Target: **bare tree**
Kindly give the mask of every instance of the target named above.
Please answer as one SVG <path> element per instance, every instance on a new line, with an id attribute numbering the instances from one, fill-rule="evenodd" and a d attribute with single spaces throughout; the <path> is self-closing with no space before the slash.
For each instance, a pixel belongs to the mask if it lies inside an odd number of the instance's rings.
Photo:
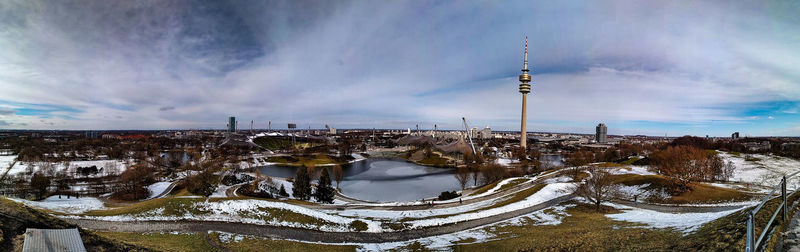
<path id="1" fill-rule="evenodd" d="M 339 185 L 340 183 L 343 179 L 343 171 L 341 166 L 339 165 L 335 165 L 333 168 L 333 177 L 337 184 L 337 188 L 339 188 Z"/>
<path id="2" fill-rule="evenodd" d="M 591 156 L 592 154 L 586 151 L 579 151 L 569 154 L 565 162 L 572 167 L 571 168 L 573 178 L 577 179 L 580 172 L 581 167 L 591 162 Z"/>
<path id="3" fill-rule="evenodd" d="M 315 165 L 311 164 L 310 163 L 307 167 L 307 173 L 310 179 L 310 181 L 316 180 L 319 178 L 320 172 L 318 169 L 316 169 Z"/>
<path id="4" fill-rule="evenodd" d="M 42 199 L 48 192 L 48 187 L 50 186 L 51 182 L 50 178 L 39 172 L 37 172 L 31 177 L 30 187 L 33 191 L 35 195 L 35 199 Z"/>
<path id="5" fill-rule="evenodd" d="M 119 164 L 115 161 L 108 161 L 107 163 L 106 161 L 105 168 L 106 174 L 109 175 L 115 176 L 119 174 L 120 173 L 120 169 Z"/>
<path id="6" fill-rule="evenodd" d="M 575 187 L 574 192 L 577 195 L 589 201 L 595 205 L 596 211 L 600 211 L 600 204 L 609 200 L 615 195 L 618 190 L 618 186 L 613 183 L 613 179 L 610 174 L 596 167 L 591 167 L 586 170 L 589 172 L 589 177 Z"/>
<path id="7" fill-rule="evenodd" d="M 494 163 L 489 163 L 481 166 L 480 170 L 482 178 L 484 184 L 489 184 L 503 179 L 507 176 L 507 171 L 505 167 L 501 165 Z"/>
<path id="8" fill-rule="evenodd" d="M 454 175 L 459 182 L 461 186 L 462 190 L 464 190 L 468 181 L 469 181 L 470 175 L 470 174 L 469 170 L 465 167 L 459 167 Z"/>

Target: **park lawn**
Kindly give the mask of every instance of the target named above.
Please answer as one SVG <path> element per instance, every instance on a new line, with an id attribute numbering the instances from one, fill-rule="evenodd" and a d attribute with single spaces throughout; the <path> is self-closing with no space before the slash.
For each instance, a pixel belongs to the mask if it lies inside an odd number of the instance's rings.
<path id="1" fill-rule="evenodd" d="M 708 223 L 702 226 L 696 231 L 677 241 L 672 248 L 675 251 L 742 251 L 745 247 L 746 227 L 747 215 L 756 206 L 754 206 L 736 212 Z M 766 202 L 762 209 L 754 216 L 755 230 L 755 234 L 758 235 L 763 231 L 764 226 L 769 220 L 774 212 L 780 204 L 780 198 L 775 198 Z M 763 248 L 764 251 L 774 251 L 782 233 L 784 232 L 788 222 L 781 222 L 779 216 L 776 221 L 777 225 L 768 241 Z M 786 198 L 790 202 L 796 202 L 800 197 L 800 193 L 796 193 Z M 787 215 L 792 217 L 798 208 L 792 208 Z"/>
<path id="2" fill-rule="evenodd" d="M 742 201 L 751 199 L 754 195 L 734 189 L 718 187 L 707 184 L 694 182 L 689 184 L 693 189 L 678 195 L 672 195 L 666 199 L 659 199 L 657 203 L 680 204 L 709 204 L 736 201 Z M 670 183 L 669 179 L 661 175 L 619 174 L 621 175 L 612 175 L 616 183 L 628 186 L 650 184 L 650 186 L 643 188 L 646 190 L 658 190 L 669 187 Z"/>
<path id="3" fill-rule="evenodd" d="M 672 241 L 680 238 L 680 232 L 669 229 L 652 229 L 644 227 L 640 224 L 611 220 L 603 215 L 619 211 L 609 207 L 604 207 L 602 212 L 595 212 L 594 207 L 587 204 L 577 203 L 577 205 L 566 209 L 568 215 L 563 218 L 562 223 L 552 226 L 538 226 L 490 225 L 482 229 L 500 239 L 474 244 L 457 244 L 452 247 L 456 251 L 518 251 L 522 250 L 533 251 L 641 251 L 666 250 Z M 576 205 L 574 200 L 566 204 Z M 463 243 L 469 241 L 460 241 L 456 243 Z"/>
<path id="4" fill-rule="evenodd" d="M 501 186 L 498 191 L 503 191 L 518 185 L 524 182 L 528 181 L 528 179 L 523 178 L 520 178 L 509 181 L 508 183 L 507 183 Z"/>
<path id="5" fill-rule="evenodd" d="M 521 191 L 514 194 L 509 197 L 507 197 L 503 200 L 495 203 L 489 206 L 464 212 L 457 213 L 444 215 L 430 216 L 423 218 L 405 218 L 401 219 L 401 222 L 423 219 L 440 218 L 444 218 L 457 215 L 477 212 L 505 206 L 515 202 L 521 201 L 534 194 L 546 186 L 546 184 L 540 184 Z"/>
<path id="6" fill-rule="evenodd" d="M 89 216 L 105 216 L 128 215 L 134 215 L 143 214 L 150 211 L 162 208 L 163 207 L 165 215 L 173 215 L 178 216 L 188 212 L 197 215 L 207 213 L 192 207 L 195 203 L 205 201 L 205 198 L 178 198 L 168 197 L 166 198 L 162 198 L 154 199 L 116 208 L 90 211 L 83 214 Z"/>
<path id="7" fill-rule="evenodd" d="M 150 216 L 154 215 L 180 217 L 189 214 L 200 217 L 204 215 L 211 214 L 211 212 L 201 207 L 198 207 L 194 204 L 204 202 L 206 198 L 170 198 L 155 199 L 117 208 L 92 211 L 82 214 L 88 216 L 116 216 L 120 215 L 145 216 Z M 286 209 L 265 207 L 253 207 L 253 209 L 229 214 L 237 214 L 244 217 L 263 220 L 267 222 L 275 221 L 282 222 L 296 223 L 315 226 L 321 226 L 325 225 L 336 226 L 339 224 L 329 222 L 307 215 L 291 211 Z M 210 198 L 209 202 L 217 202 L 231 200 L 235 198 Z M 278 202 L 277 200 L 264 200 Z M 160 213 L 156 210 L 162 210 Z"/>
<path id="8" fill-rule="evenodd" d="M 470 194 L 470 196 L 474 195 L 478 195 L 482 193 L 486 192 L 491 189 L 495 187 L 501 181 L 497 181 L 483 186 L 478 189 Z"/>
<path id="9" fill-rule="evenodd" d="M 181 233 L 177 234 L 173 233 L 147 233 L 109 232 L 93 232 L 97 235 L 114 240 L 158 251 L 174 251 L 178 252 L 187 251 L 218 251 L 208 243 L 202 234 L 192 233 Z"/>
<path id="10" fill-rule="evenodd" d="M 214 232 L 209 234 L 209 238 L 215 240 L 213 241 L 231 251 L 327 251 L 335 252 L 338 251 L 356 251 L 356 246 L 352 245 L 334 245 L 310 243 L 283 240 L 244 236 L 237 240 L 232 239 L 227 241 L 222 241 L 220 233 Z"/>
<path id="11" fill-rule="evenodd" d="M 516 193 L 510 197 L 505 199 L 490 206 L 476 210 L 474 211 L 480 211 L 505 206 L 509 204 L 523 200 L 531 196 L 546 186 L 548 184 L 539 184 L 532 187 Z"/>
<path id="12" fill-rule="evenodd" d="M 632 157 L 627 160 L 620 163 L 620 164 L 625 165 L 631 165 L 635 162 L 641 159 L 638 157 Z"/>
<path id="13" fill-rule="evenodd" d="M 448 159 L 447 159 L 435 154 L 434 154 L 429 157 L 425 158 L 424 158 L 417 162 L 418 163 L 422 165 L 437 167 L 449 167 L 448 163 Z"/>
<path id="14" fill-rule="evenodd" d="M 607 168 L 614 167 L 618 167 L 623 166 L 622 164 L 611 162 L 603 162 L 598 164 L 597 163 L 597 167 Z"/>
<path id="15" fill-rule="evenodd" d="M 482 228 L 487 232 L 496 235 L 499 239 L 477 244 L 462 244 L 476 241 L 474 239 L 454 242 L 454 251 L 741 251 L 745 246 L 745 225 L 747 213 L 754 208 L 752 207 L 736 212 L 705 224 L 689 234 L 685 234 L 670 228 L 650 228 L 641 224 L 611 220 L 603 215 L 620 211 L 604 205 L 603 212 L 595 212 L 593 206 L 572 201 L 563 204 L 576 205 L 566 209 L 567 214 L 560 224 L 552 226 L 534 226 L 492 225 Z M 755 217 L 756 223 L 766 223 L 780 201 L 774 199 L 767 202 L 762 210 Z M 770 240 L 765 247 L 765 251 L 773 251 L 784 227 L 783 223 L 779 223 Z M 789 199 L 793 202 L 800 194 L 795 194 Z M 762 229 L 757 226 L 756 233 L 760 233 Z"/>
<path id="16" fill-rule="evenodd" d="M 267 149 L 272 150 L 288 149 L 292 146 L 292 142 L 289 140 L 280 138 L 270 137 L 261 137 L 253 139 L 253 142 Z"/>

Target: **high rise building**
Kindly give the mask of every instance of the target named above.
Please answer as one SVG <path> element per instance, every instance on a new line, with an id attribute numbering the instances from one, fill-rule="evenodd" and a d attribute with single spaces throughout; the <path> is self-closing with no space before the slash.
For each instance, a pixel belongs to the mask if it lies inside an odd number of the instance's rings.
<path id="1" fill-rule="evenodd" d="M 595 139 L 597 143 L 605 144 L 607 141 L 607 128 L 605 124 L 601 123 L 596 126 L 596 130 Z"/>
<path id="2" fill-rule="evenodd" d="M 480 131 L 481 138 L 484 139 L 488 139 L 492 138 L 492 132 L 491 128 L 487 125 L 484 129 Z"/>
<path id="3" fill-rule="evenodd" d="M 740 133 L 738 132 L 734 132 L 731 136 L 733 140 L 740 138 Z"/>
<path id="4" fill-rule="evenodd" d="M 227 132 L 230 133 L 235 133 L 236 129 L 236 118 L 232 116 L 230 116 L 228 120 L 228 127 Z"/>
<path id="5" fill-rule="evenodd" d="M 526 106 L 527 108 L 526 100 L 526 96 L 530 91 L 530 84 L 528 84 L 531 80 L 531 75 L 528 74 L 527 53 L 527 35 L 525 39 L 524 64 L 521 75 L 519 75 L 519 80 L 521 83 L 519 86 L 519 92 L 522 93 L 522 103 L 521 124 L 520 147 L 526 150 L 527 144 L 526 119 Z"/>

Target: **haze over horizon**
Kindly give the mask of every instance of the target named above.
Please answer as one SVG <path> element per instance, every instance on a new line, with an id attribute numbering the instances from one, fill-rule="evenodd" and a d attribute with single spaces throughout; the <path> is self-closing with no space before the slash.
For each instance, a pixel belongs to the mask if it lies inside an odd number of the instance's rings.
<path id="1" fill-rule="evenodd" d="M 293 121 L 300 127 L 374 128 L 430 128 L 435 124 L 444 129 L 459 129 L 462 115 L 475 127 L 489 126 L 496 130 L 519 130 L 520 95 L 517 91 L 525 36 L 529 37 L 529 64 L 533 78 L 528 101 L 528 131 L 591 133 L 598 122 L 608 124 L 610 134 L 729 136 L 735 131 L 754 136 L 800 136 L 800 15 L 800 3 L 772 1 L 737 3 L 727 2 L 560 1 L 556 3 L 533 1 L 472 2 L 406 1 L 254 1 L 250 2 L 156 1 L 31 1 L 13 0 L 0 3 L 0 129 L 169 129 L 224 128 L 227 115 L 237 116 L 241 128 L 248 128 L 251 119 L 264 129 L 268 120 L 278 129 Z"/>

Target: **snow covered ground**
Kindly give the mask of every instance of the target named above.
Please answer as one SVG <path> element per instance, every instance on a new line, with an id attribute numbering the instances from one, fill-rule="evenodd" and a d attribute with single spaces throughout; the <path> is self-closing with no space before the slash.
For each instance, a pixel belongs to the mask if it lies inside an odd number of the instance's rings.
<path id="1" fill-rule="evenodd" d="M 350 231 L 348 227 L 350 223 L 356 219 L 338 216 L 296 205 L 279 202 L 249 199 L 245 200 L 202 201 L 192 203 L 186 208 L 209 213 L 196 215 L 187 211 L 180 216 L 168 215 L 164 213 L 164 208 L 157 209 L 133 215 L 101 216 L 70 216 L 66 218 L 81 218 L 114 221 L 135 221 L 158 220 L 188 220 L 238 222 L 255 224 L 293 227 L 335 232 L 341 232 Z M 287 210 L 296 213 L 312 217 L 331 224 L 324 224 L 320 226 L 277 220 L 282 216 L 272 216 L 269 212 L 262 210 L 267 208 Z M 368 228 L 365 232 L 380 232 L 384 231 L 379 222 L 368 220 L 360 220 L 367 223 Z"/>
<path id="2" fill-rule="evenodd" d="M 514 160 L 509 158 L 497 158 L 495 161 L 495 163 L 505 166 L 510 166 L 513 161 L 514 163 Z"/>
<path id="3" fill-rule="evenodd" d="M 282 178 L 272 178 L 272 181 L 276 184 L 278 189 L 280 189 L 280 186 L 283 185 L 286 192 L 288 193 L 289 197 L 289 198 L 293 198 L 292 193 L 293 195 L 293 184 L 290 182 L 289 182 Z"/>
<path id="4" fill-rule="evenodd" d="M 627 165 L 629 166 L 616 167 L 608 170 L 610 174 L 618 175 L 625 174 L 647 175 L 657 175 L 657 173 L 650 171 L 648 166 L 639 166 Z"/>
<path id="5" fill-rule="evenodd" d="M 396 250 L 417 242 L 425 246 L 425 248 L 435 250 L 447 250 L 458 241 L 459 244 L 480 243 L 498 239 L 495 232 L 496 228 L 504 226 L 531 226 L 556 225 L 560 224 L 562 219 L 567 216 L 565 209 L 573 205 L 561 205 L 550 208 L 541 210 L 525 215 L 499 222 L 453 233 L 427 237 L 405 241 L 380 243 L 327 243 L 313 242 L 313 244 L 340 245 L 353 245 L 358 247 L 356 251 L 379 251 Z M 210 231 L 220 233 L 220 240 L 225 243 L 239 242 L 246 238 L 253 239 L 266 239 L 264 238 L 223 232 L 215 231 Z M 297 242 L 310 243 L 305 241 L 289 240 Z M 475 239 L 469 242 L 463 242 L 468 239 Z"/>
<path id="6" fill-rule="evenodd" d="M 353 217 L 370 218 L 390 220 L 399 220 L 405 218 L 423 218 L 432 216 L 456 214 L 486 207 L 491 205 L 497 200 L 488 200 L 469 204 L 461 205 L 455 207 L 443 208 L 438 208 L 422 210 L 410 210 L 406 211 L 384 210 L 362 209 L 348 209 L 343 211 L 329 210 L 325 212 L 334 213 L 342 216 Z"/>
<path id="7" fill-rule="evenodd" d="M 150 199 L 154 198 L 162 193 L 168 189 L 172 182 L 157 182 L 147 187 L 150 192 L 150 196 L 146 199 Z"/>
<path id="8" fill-rule="evenodd" d="M 501 214 L 533 206 L 547 201 L 553 199 L 570 194 L 569 189 L 575 185 L 572 183 L 555 183 L 553 184 L 549 184 L 537 192 L 523 200 L 519 201 L 503 206 L 476 212 L 459 214 L 457 215 L 441 218 L 433 218 L 417 220 L 408 222 L 411 226 L 411 228 L 416 228 L 443 225 L 469 220 L 482 218 Z"/>
<path id="9" fill-rule="evenodd" d="M 90 211 L 95 210 L 105 209 L 103 202 L 96 198 L 92 197 L 84 197 L 78 198 L 72 197 L 67 200 L 67 196 L 61 196 L 60 200 L 58 195 L 53 195 L 41 201 L 34 201 L 12 198 L 7 198 L 9 199 L 33 207 L 69 214 L 79 214 Z"/>
<path id="10" fill-rule="evenodd" d="M 6 170 L 11 164 L 17 156 L 15 155 L 3 155 L 1 156 L 0 157 L 0 177 L 4 172 L 5 174 Z"/>
<path id="11" fill-rule="evenodd" d="M 730 181 L 746 183 L 753 185 L 758 185 L 769 188 L 773 187 L 779 183 L 784 174 L 789 174 L 800 171 L 800 161 L 789 158 L 771 155 L 749 154 L 741 154 L 737 156 L 731 155 L 730 153 L 720 152 L 720 156 L 726 161 L 731 161 L 735 167 L 733 175 Z M 800 187 L 800 183 L 797 179 L 791 181 L 786 189 L 793 189 Z M 761 160 L 753 161 L 748 161 L 744 159 L 748 156 Z"/>
<path id="12" fill-rule="evenodd" d="M 658 190 L 649 190 L 643 189 L 651 185 L 649 183 L 647 184 L 627 186 L 622 184 L 618 184 L 617 191 L 617 197 L 625 200 L 635 201 L 643 201 L 649 198 L 654 196 L 661 199 L 668 198 L 671 196 L 664 190 L 656 191 Z"/>
<path id="13" fill-rule="evenodd" d="M 93 160 L 91 161 L 72 161 L 69 163 L 71 168 L 80 167 L 85 167 L 96 166 L 98 169 L 103 168 L 103 174 L 107 174 L 112 171 L 118 174 L 125 171 L 127 167 L 125 160 Z M 17 162 L 13 169 L 8 172 L 8 176 L 9 176 L 24 172 L 31 166 L 33 172 L 37 172 L 40 168 L 40 164 L 36 162 Z M 3 169 L 3 173 L 8 166 L 2 166 L 5 159 L 9 159 L 13 160 L 17 156 L 0 156 L 0 165 Z M 60 171 L 65 170 L 65 163 L 61 162 L 54 162 L 53 164 L 56 171 Z"/>
<path id="14" fill-rule="evenodd" d="M 615 220 L 623 221 L 643 223 L 656 228 L 674 228 L 685 233 L 691 232 L 695 230 L 701 225 L 733 213 L 749 206 L 744 206 L 741 208 L 727 211 L 703 213 L 670 213 L 660 212 L 638 208 L 634 208 L 626 206 L 610 203 L 603 204 L 622 210 L 622 213 L 612 214 L 608 214 L 605 216 Z"/>
<path id="15" fill-rule="evenodd" d="M 357 162 L 359 161 L 366 160 L 367 158 L 357 153 L 351 153 L 351 156 L 356 159 L 349 162 L 351 163 Z"/>
<path id="16" fill-rule="evenodd" d="M 558 176 L 560 177 L 556 177 L 550 178 L 544 181 L 544 183 L 549 184 L 556 183 L 560 183 L 569 182 L 573 180 L 572 178 L 565 176 Z"/>

